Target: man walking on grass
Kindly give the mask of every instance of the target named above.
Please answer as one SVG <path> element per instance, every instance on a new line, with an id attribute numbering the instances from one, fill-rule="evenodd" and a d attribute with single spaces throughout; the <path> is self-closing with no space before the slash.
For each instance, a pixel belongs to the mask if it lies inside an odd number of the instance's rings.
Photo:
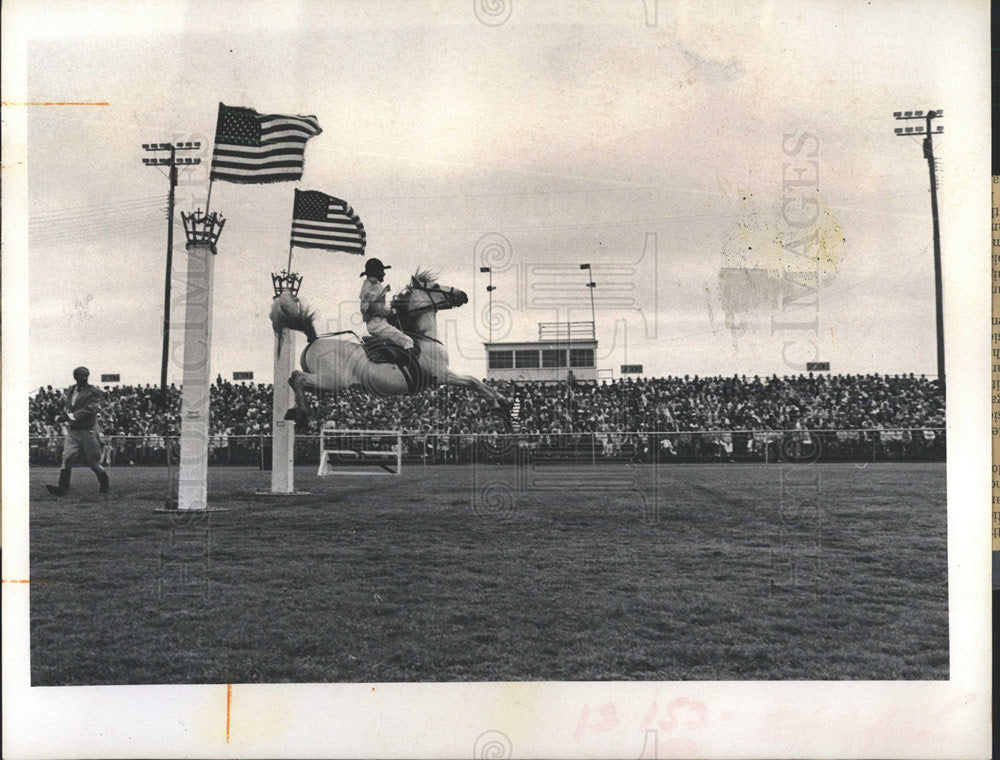
<path id="1" fill-rule="evenodd" d="M 79 367 L 72 372 L 76 384 L 66 390 L 64 398 L 64 411 L 57 416 L 56 421 L 63 423 L 64 439 L 61 467 L 58 486 L 46 485 L 47 490 L 55 496 L 64 496 L 69 490 L 72 464 L 79 458 L 94 472 L 99 482 L 101 495 L 109 492 L 109 481 L 107 473 L 101 465 L 101 442 L 97 416 L 105 395 L 98 387 L 88 384 L 89 370 L 85 367 Z"/>

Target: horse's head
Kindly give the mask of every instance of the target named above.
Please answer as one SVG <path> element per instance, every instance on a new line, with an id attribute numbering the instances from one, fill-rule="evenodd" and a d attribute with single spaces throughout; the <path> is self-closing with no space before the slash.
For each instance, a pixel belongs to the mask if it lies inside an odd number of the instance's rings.
<path id="1" fill-rule="evenodd" d="M 414 273 L 408 285 L 394 297 L 392 304 L 407 329 L 418 329 L 422 317 L 429 317 L 432 322 L 437 311 L 457 308 L 469 302 L 468 295 L 462 290 L 452 287 L 440 285 L 436 280 L 436 275 L 428 270 L 421 269 Z"/>

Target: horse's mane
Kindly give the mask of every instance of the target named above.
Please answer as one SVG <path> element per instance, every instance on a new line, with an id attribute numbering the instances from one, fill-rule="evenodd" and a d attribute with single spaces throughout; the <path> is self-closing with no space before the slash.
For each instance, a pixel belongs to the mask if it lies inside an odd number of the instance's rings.
<path id="1" fill-rule="evenodd" d="M 423 267 L 418 267 L 411 277 L 410 282 L 392 300 L 393 306 L 398 307 L 402 307 L 399 316 L 401 323 L 407 318 L 406 309 L 413 292 L 413 287 L 430 287 L 435 284 L 438 274 L 437 272 Z"/>
<path id="2" fill-rule="evenodd" d="M 437 272 L 424 268 L 418 268 L 413 274 L 410 281 L 393 299 L 393 303 L 397 305 L 406 305 L 411 295 L 413 287 L 429 287 L 434 285 L 438 276 Z"/>
<path id="3" fill-rule="evenodd" d="M 429 269 L 420 267 L 412 274 L 410 285 L 417 285 L 426 286 L 433 285 L 436 281 L 438 276 L 437 272 Z"/>

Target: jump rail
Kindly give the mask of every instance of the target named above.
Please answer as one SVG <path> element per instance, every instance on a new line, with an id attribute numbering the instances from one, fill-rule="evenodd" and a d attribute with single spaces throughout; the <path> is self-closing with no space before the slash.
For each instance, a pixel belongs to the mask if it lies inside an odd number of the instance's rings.
<path id="1" fill-rule="evenodd" d="M 325 423 L 321 429 L 320 442 L 320 460 L 317 476 L 324 477 L 330 475 L 342 475 L 353 476 L 378 474 L 376 467 L 389 474 L 399 476 L 402 470 L 402 432 L 398 430 L 374 430 L 340 429 L 333 423 Z M 338 465 L 347 463 L 374 468 L 365 470 L 345 470 L 331 468 L 331 464 Z M 375 438 L 393 440 L 393 444 L 389 449 L 371 448 Z M 347 439 L 349 448 L 327 448 L 328 438 L 335 438 L 341 442 Z M 354 447 L 348 442 L 353 439 L 360 442 Z M 334 462 L 330 461 L 331 454 L 335 457 Z M 346 444 L 337 443 L 333 445 L 341 446 Z"/>

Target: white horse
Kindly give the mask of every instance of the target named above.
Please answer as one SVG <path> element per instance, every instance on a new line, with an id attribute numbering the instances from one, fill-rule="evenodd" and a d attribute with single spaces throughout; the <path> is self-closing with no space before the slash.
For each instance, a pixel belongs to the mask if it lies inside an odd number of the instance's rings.
<path id="1" fill-rule="evenodd" d="M 295 405 L 285 416 L 303 425 L 309 421 L 308 403 L 304 391 L 310 389 L 336 392 L 357 384 L 375 395 L 388 396 L 410 395 L 442 383 L 471 388 L 491 402 L 492 407 L 508 415 L 511 403 L 499 393 L 472 376 L 458 375 L 451 371 L 445 346 L 437 339 L 436 315 L 438 311 L 460 307 L 468 302 L 468 295 L 459 289 L 439 286 L 433 274 L 425 270 L 417 270 L 404 290 L 393 299 L 392 305 L 398 316 L 399 327 L 411 336 L 419 348 L 418 365 L 404 368 L 405 360 L 395 364 L 393 357 L 404 356 L 398 348 L 367 336 L 364 343 L 373 345 L 382 356 L 373 361 L 363 343 L 331 336 L 318 336 L 314 326 L 314 313 L 288 292 L 274 299 L 269 317 L 277 334 L 286 328 L 306 333 L 308 343 L 301 356 L 302 371 L 294 371 L 288 381 L 295 394 Z"/>

